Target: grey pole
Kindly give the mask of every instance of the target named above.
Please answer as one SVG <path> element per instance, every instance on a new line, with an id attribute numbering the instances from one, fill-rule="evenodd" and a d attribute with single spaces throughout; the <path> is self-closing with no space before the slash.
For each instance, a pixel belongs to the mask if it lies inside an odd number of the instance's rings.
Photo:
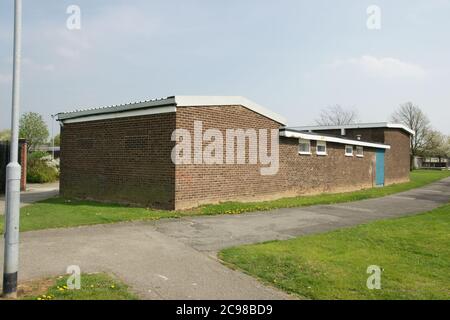
<path id="1" fill-rule="evenodd" d="M 5 232 L 4 236 L 5 240 L 4 259 L 3 290 L 4 297 L 9 298 L 17 298 L 17 286 L 19 255 L 19 225 L 20 203 L 20 190 L 21 168 L 18 162 L 19 136 L 19 118 L 20 96 L 20 77 L 21 55 L 21 39 L 22 17 L 22 0 L 15 0 L 14 50 L 13 71 L 12 121 L 11 119 L 11 135 L 10 162 L 7 167 L 6 196 Z"/>

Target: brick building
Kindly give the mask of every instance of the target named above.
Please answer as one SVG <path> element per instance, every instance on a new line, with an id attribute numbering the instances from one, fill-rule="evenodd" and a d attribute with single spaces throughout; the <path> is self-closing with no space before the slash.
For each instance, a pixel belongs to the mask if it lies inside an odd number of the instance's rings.
<path id="1" fill-rule="evenodd" d="M 166 209 L 180 209 L 223 201 L 254 201 L 306 194 L 349 191 L 407 181 L 409 177 L 410 135 L 414 133 L 403 126 L 384 123 L 355 125 L 339 127 L 287 127 L 284 118 L 242 97 L 198 97 L 178 96 L 163 99 L 59 114 L 62 129 L 61 156 L 61 195 L 66 197 L 135 204 Z M 192 148 L 183 150 L 183 155 L 192 154 L 192 162 L 174 162 L 173 157 L 176 146 L 187 138 L 178 139 L 174 134 L 175 129 L 182 129 L 184 133 L 193 135 Z M 217 142 L 223 137 L 224 148 L 214 148 L 214 161 L 207 161 L 201 158 L 213 141 Z M 230 129 L 244 133 L 244 140 L 228 135 Z M 273 156 L 271 164 L 262 162 L 263 155 Z M 261 145 L 265 138 L 267 154 L 262 152 Z M 261 173 L 269 167 L 276 168 L 269 174 Z M 208 132 L 214 132 L 216 136 L 206 138 Z M 201 139 L 196 135 L 200 125 Z M 251 143 L 256 138 L 258 142 L 256 146 Z M 239 147 L 243 147 L 243 153 L 239 155 Z M 278 156 L 274 157 L 273 150 L 278 151 Z M 219 151 L 223 153 L 223 157 L 218 157 Z M 229 158 L 228 150 L 233 157 Z"/>

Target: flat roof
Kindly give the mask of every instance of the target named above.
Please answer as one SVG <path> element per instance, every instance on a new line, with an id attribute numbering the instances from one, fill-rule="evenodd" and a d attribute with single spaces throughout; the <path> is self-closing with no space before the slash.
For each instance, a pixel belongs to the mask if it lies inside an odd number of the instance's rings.
<path id="1" fill-rule="evenodd" d="M 317 126 L 308 126 L 292 127 L 292 129 L 303 131 L 331 130 L 349 129 L 382 128 L 392 128 L 401 129 L 407 132 L 412 135 L 415 135 L 415 131 L 412 130 L 406 126 L 402 124 L 385 122 L 380 122 L 378 123 L 360 123 L 344 125 Z"/>
<path id="2" fill-rule="evenodd" d="M 340 144 L 369 147 L 381 149 L 391 149 L 390 145 L 383 144 L 379 143 L 375 143 L 358 140 L 343 138 L 335 136 L 321 134 L 319 133 L 314 133 L 302 131 L 297 130 L 288 128 L 284 128 L 280 130 L 280 136 L 291 138 L 318 141 L 332 142 Z"/>
<path id="3" fill-rule="evenodd" d="M 172 96 L 165 98 L 141 101 L 127 104 L 115 105 L 98 108 L 92 108 L 77 110 L 70 112 L 58 113 L 58 120 L 64 123 L 82 122 L 141 115 L 172 112 L 176 112 L 176 107 L 191 107 L 214 106 L 223 106 L 238 105 L 246 108 L 275 121 L 285 126 L 287 122 L 285 118 L 270 110 L 244 97 L 238 96 Z M 149 110 L 147 113 L 145 110 Z"/>

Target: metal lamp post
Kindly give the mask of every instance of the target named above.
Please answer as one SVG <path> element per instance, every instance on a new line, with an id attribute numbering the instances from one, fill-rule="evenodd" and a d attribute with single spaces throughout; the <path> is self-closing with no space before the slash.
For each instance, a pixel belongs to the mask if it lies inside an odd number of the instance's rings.
<path id="1" fill-rule="evenodd" d="M 17 298 L 17 285 L 19 256 L 19 226 L 20 204 L 20 193 L 21 167 L 18 161 L 19 137 L 19 119 L 20 97 L 20 78 L 21 56 L 21 40 L 22 18 L 22 0 L 15 0 L 14 48 L 12 108 L 10 162 L 7 167 L 6 196 L 6 204 L 4 244 L 4 263 L 3 286 L 3 295 L 7 298 Z"/>

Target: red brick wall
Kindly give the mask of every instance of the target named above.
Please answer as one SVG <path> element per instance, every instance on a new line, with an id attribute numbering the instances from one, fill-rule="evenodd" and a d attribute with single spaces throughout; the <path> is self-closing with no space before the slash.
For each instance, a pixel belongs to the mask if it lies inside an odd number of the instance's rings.
<path id="1" fill-rule="evenodd" d="M 327 156 L 318 156 L 315 152 L 316 142 L 311 141 L 312 155 L 300 155 L 298 152 L 298 143 L 297 139 L 281 138 L 280 150 L 282 165 L 278 178 L 286 184 L 286 189 L 293 194 L 301 194 L 331 192 L 344 192 L 373 187 L 374 178 L 375 156 L 375 150 L 371 148 L 364 148 L 364 157 L 349 157 L 345 156 L 345 145 L 327 142 Z M 356 155 L 356 149 L 354 151 Z"/>
<path id="2" fill-rule="evenodd" d="M 21 172 L 21 184 L 20 182 L 21 187 L 21 191 L 26 191 L 27 187 L 27 152 L 28 152 L 27 148 L 27 144 L 26 140 L 22 139 L 19 140 L 20 149 L 20 153 L 19 158 L 20 156 Z"/>
<path id="3" fill-rule="evenodd" d="M 207 203 L 231 200 L 261 200 L 310 193 L 349 191 L 373 186 L 373 172 L 374 150 L 366 148 L 364 158 L 351 157 L 345 157 L 344 145 L 328 143 L 328 156 L 306 156 L 298 154 L 298 139 L 281 138 L 280 143 L 280 168 L 278 174 L 271 176 L 262 176 L 260 171 L 261 165 L 193 165 L 181 165 L 176 167 L 176 208 L 192 207 Z M 278 129 L 280 124 L 240 106 L 229 106 L 227 107 L 200 107 L 178 108 L 177 113 L 177 128 L 188 129 L 193 136 L 194 121 L 202 121 L 204 129 L 216 128 L 221 130 L 224 137 L 226 129 Z"/>
<path id="4" fill-rule="evenodd" d="M 61 194 L 66 197 L 128 203 L 167 209 L 176 209 L 193 207 L 201 204 L 232 200 L 260 200 L 314 193 L 350 191 L 373 186 L 375 149 L 364 148 L 364 158 L 345 156 L 344 145 L 327 143 L 328 156 L 315 156 L 315 143 L 312 143 L 313 156 L 298 155 L 298 139 L 280 138 L 280 167 L 277 175 L 267 176 L 261 175 L 259 164 L 229 165 L 173 165 L 171 153 L 175 143 L 170 141 L 174 128 L 188 129 L 193 137 L 194 121 L 202 121 L 204 130 L 212 128 L 221 130 L 225 138 L 225 129 L 278 129 L 281 124 L 240 106 L 221 106 L 217 107 L 178 107 L 177 113 L 89 122 L 65 125 L 62 130 L 61 161 Z M 385 141 L 393 146 L 393 151 L 386 154 L 386 183 L 391 183 L 405 180 L 408 176 L 409 141 L 406 134 L 394 129 L 381 132 Z M 380 131 L 364 132 L 363 141 L 370 134 L 373 139 L 380 139 Z"/>
<path id="5" fill-rule="evenodd" d="M 174 203 L 175 168 L 171 160 L 171 151 L 174 145 L 171 141 L 171 136 L 175 123 L 175 113 L 137 117 L 69 124 L 65 124 L 62 129 L 61 160 L 61 175 L 60 179 L 61 195 L 66 197 L 135 204 L 160 208 L 173 209 Z"/>
<path id="6" fill-rule="evenodd" d="M 341 130 L 319 130 L 314 132 L 321 132 L 325 134 L 329 134 L 344 137 L 342 138 L 357 139 L 359 135 L 362 141 L 372 142 L 379 143 L 384 143 L 385 137 L 384 139 L 384 134 L 385 128 L 376 128 L 366 129 L 346 129 L 345 137 L 341 135 Z"/>
<path id="7" fill-rule="evenodd" d="M 386 151 L 385 166 L 385 174 L 386 184 L 399 183 L 409 181 L 410 167 L 410 135 L 405 131 L 398 129 L 386 129 L 384 133 L 385 137 L 385 143 L 391 146 L 391 149 Z"/>
<path id="8" fill-rule="evenodd" d="M 176 204 L 178 208 L 193 207 L 200 204 L 235 199 L 251 198 L 255 196 L 273 193 L 279 186 L 279 181 L 270 176 L 260 176 L 260 165 L 225 165 L 206 165 L 180 165 L 176 167 Z M 213 128 L 220 130 L 225 138 L 227 129 L 279 129 L 281 124 L 240 106 L 221 106 L 219 107 L 182 107 L 177 109 L 177 128 L 188 129 L 193 137 L 194 121 L 202 121 L 204 130 Z"/>
<path id="9" fill-rule="evenodd" d="M 361 140 L 370 142 L 383 143 L 391 146 L 391 150 L 386 150 L 385 161 L 385 185 L 409 181 L 410 167 L 410 135 L 402 129 L 390 128 L 373 128 L 371 129 L 346 129 L 346 135 L 342 137 L 353 139 L 356 139 L 359 134 L 361 136 Z M 336 135 L 340 135 L 340 130 L 322 130 L 321 132 Z"/>

